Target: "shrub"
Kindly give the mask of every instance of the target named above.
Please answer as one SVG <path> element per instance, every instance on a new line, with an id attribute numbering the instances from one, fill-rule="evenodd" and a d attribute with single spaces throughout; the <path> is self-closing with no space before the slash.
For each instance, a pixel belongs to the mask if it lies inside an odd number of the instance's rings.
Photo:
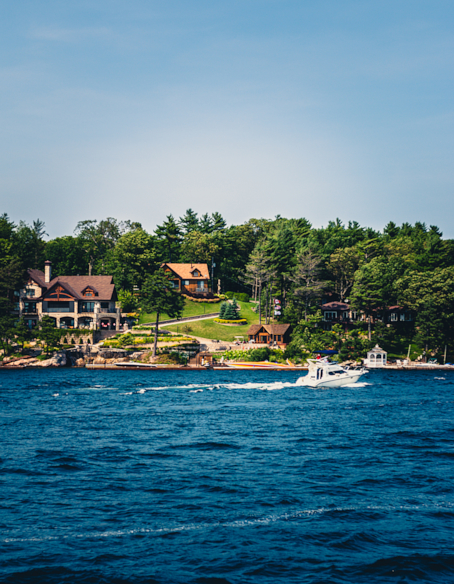
<path id="1" fill-rule="evenodd" d="M 241 302 L 250 302 L 250 298 L 248 294 L 240 292 L 225 292 L 225 297 L 229 299 L 231 299 L 235 298 Z"/>
<path id="2" fill-rule="evenodd" d="M 234 319 L 236 320 L 230 319 L 226 319 L 216 318 L 215 317 L 214 322 L 222 324 L 239 324 L 243 325 L 247 324 L 247 320 L 243 318 L 241 319 Z"/>

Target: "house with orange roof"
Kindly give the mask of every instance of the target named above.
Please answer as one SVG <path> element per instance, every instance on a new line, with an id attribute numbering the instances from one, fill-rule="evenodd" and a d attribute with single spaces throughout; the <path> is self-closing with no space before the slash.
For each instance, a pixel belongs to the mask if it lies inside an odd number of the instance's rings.
<path id="1" fill-rule="evenodd" d="M 192 297 L 199 298 L 203 297 L 208 298 L 213 296 L 210 289 L 209 284 L 210 279 L 208 265 L 201 263 L 164 263 L 161 267 L 165 272 L 169 279 L 173 288 L 181 293 Z"/>

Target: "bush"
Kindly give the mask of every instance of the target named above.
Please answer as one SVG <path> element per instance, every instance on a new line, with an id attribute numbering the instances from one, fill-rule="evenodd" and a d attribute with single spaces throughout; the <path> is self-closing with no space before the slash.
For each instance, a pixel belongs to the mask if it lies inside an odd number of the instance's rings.
<path id="1" fill-rule="evenodd" d="M 250 362 L 255 361 L 265 361 L 285 363 L 284 352 L 280 349 L 271 349 L 267 347 L 252 349 L 227 351 L 223 353 L 224 358 L 228 360 L 234 360 Z"/>
<path id="2" fill-rule="evenodd" d="M 241 302 L 250 302 L 250 298 L 249 295 L 244 292 L 226 292 L 224 296 L 230 300 L 232 300 L 232 298 L 235 298 Z"/>
<path id="3" fill-rule="evenodd" d="M 212 320 L 217 323 L 224 324 L 239 324 L 243 325 L 247 324 L 247 320 L 243 318 L 232 320 L 234 319 L 226 319 L 216 318 Z"/>

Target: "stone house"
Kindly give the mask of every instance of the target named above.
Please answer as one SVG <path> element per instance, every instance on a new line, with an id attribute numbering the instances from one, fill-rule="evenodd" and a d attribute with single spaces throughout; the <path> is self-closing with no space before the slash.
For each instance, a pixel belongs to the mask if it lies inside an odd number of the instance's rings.
<path id="1" fill-rule="evenodd" d="M 58 328 L 71 328 L 98 330 L 120 330 L 121 318 L 120 308 L 116 306 L 117 296 L 112 276 L 60 276 L 52 279 L 52 266 L 50 261 L 46 261 L 44 274 L 41 270 L 28 269 L 28 280 L 24 289 L 20 291 L 19 300 L 19 314 L 30 328 L 34 327 L 43 316 L 48 316 L 52 318 Z"/>

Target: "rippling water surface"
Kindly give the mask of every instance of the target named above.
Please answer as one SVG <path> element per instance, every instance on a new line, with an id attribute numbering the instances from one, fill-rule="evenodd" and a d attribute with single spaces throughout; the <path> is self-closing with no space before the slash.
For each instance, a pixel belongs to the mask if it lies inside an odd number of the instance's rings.
<path id="1" fill-rule="evenodd" d="M 197 584 L 256 583 L 315 583 L 454 582 L 454 498 L 453 494 L 454 374 L 434 372 L 371 372 L 364 383 L 341 389 L 317 390 L 295 385 L 298 374 L 286 372 L 85 371 L 87 370 L 15 371 L 0 373 L 0 581 L 19 583 L 193 583 Z"/>

